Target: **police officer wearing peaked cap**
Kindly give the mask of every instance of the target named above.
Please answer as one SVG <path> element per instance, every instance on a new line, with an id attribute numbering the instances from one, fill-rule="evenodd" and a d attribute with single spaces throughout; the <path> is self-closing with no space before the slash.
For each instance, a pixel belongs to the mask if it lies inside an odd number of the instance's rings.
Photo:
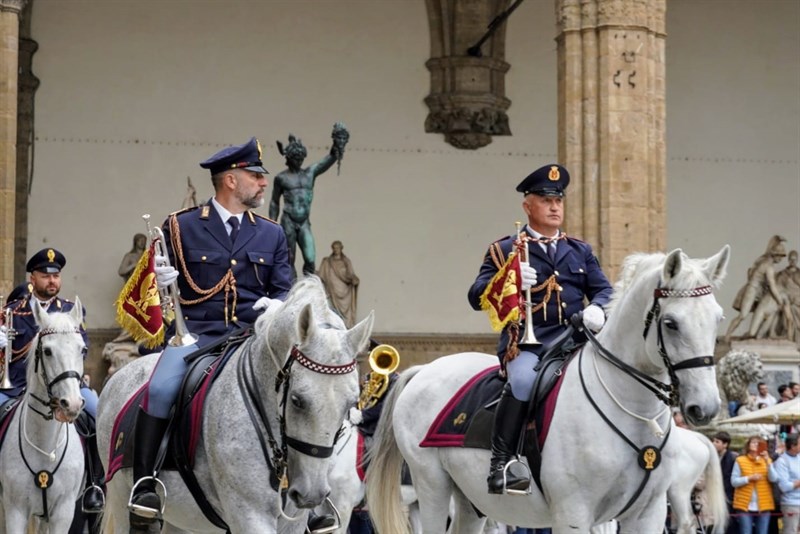
<path id="1" fill-rule="evenodd" d="M 55 248 L 45 248 L 32 255 L 25 266 L 29 276 L 29 281 L 16 287 L 9 298 L 6 308 L 12 311 L 12 326 L 16 334 L 9 352 L 7 344 L 6 324 L 0 331 L 0 349 L 6 349 L 6 356 L 10 352 L 11 359 L 9 370 L 9 377 L 12 388 L 0 391 L 0 404 L 10 399 L 18 397 L 24 392 L 26 385 L 26 361 L 33 340 L 39 329 L 33 317 L 30 303 L 32 299 L 37 299 L 41 307 L 49 313 L 68 312 L 74 308 L 74 303 L 58 296 L 61 289 L 61 272 L 66 264 L 66 257 Z M 95 513 L 102 511 L 104 500 L 102 489 L 104 482 L 104 474 L 97 446 L 94 428 L 97 409 L 97 394 L 81 382 L 81 394 L 85 402 L 80 418 L 89 435 L 83 441 L 87 459 L 86 466 L 88 483 L 83 495 L 83 508 L 86 512 Z M 83 323 L 79 329 L 85 344 L 88 348 L 88 337 Z M 84 317 L 87 309 L 83 307 Z"/>
<path id="2" fill-rule="evenodd" d="M 132 525 L 144 529 L 159 517 L 161 504 L 152 476 L 160 442 L 167 428 L 168 417 L 187 367 L 183 356 L 241 328 L 251 326 L 267 307 L 286 298 L 291 287 L 292 270 L 289 266 L 287 240 L 280 225 L 251 211 L 263 205 L 267 170 L 263 167 L 261 145 L 255 137 L 243 144 L 224 148 L 199 164 L 210 172 L 214 195 L 207 203 L 171 214 L 162 226 L 171 267 L 166 265 L 163 258 L 156 257 L 156 276 L 159 287 L 165 288 L 177 280 L 183 314 L 188 331 L 198 336 L 197 347 L 167 347 L 162 354 L 148 384 L 146 410 L 140 408 L 136 421 L 133 470 L 135 484 L 130 506 Z"/>
<path id="3" fill-rule="evenodd" d="M 492 279 L 505 262 L 518 239 L 526 240 L 529 260 L 520 264 L 521 290 L 531 289 L 533 331 L 540 345 L 518 345 L 525 331 L 524 321 L 519 326 L 517 339 L 513 339 L 509 325 L 502 331 L 498 345 L 498 355 L 506 371 L 507 381 L 496 411 L 492 439 L 492 458 L 488 483 L 490 493 L 502 493 L 508 490 L 525 491 L 531 481 L 509 471 L 505 487 L 503 481 L 503 469 L 516 453 L 516 446 L 526 417 L 536 374 L 535 368 L 543 345 L 548 345 L 566 329 L 570 317 L 583 309 L 584 324 L 596 332 L 606 322 L 603 307 L 608 303 L 612 289 L 588 243 L 567 236 L 560 230 L 563 220 L 563 201 L 570 179 L 568 170 L 559 164 L 549 164 L 537 169 L 520 182 L 516 190 L 524 195 L 522 206 L 529 220 L 519 236 L 510 235 L 493 242 L 486 253 L 478 275 L 468 293 L 468 299 L 474 309 L 481 310 L 481 297 Z M 590 304 L 583 308 L 584 297 Z"/>

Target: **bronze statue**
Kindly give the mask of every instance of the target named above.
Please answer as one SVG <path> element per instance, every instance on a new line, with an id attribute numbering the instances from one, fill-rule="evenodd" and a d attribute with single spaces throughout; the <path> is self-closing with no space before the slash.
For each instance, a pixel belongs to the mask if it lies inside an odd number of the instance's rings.
<path id="1" fill-rule="evenodd" d="M 290 134 L 288 143 L 285 148 L 280 141 L 276 141 L 279 152 L 286 158 L 287 168 L 276 175 L 273 184 L 273 190 L 269 208 L 269 217 L 277 220 L 280 213 L 280 200 L 283 195 L 283 214 L 279 221 L 287 237 L 290 263 L 294 269 L 296 254 L 296 246 L 299 245 L 304 260 L 303 273 L 311 274 L 315 272 L 316 251 L 309 218 L 316 177 L 328 170 L 336 162 L 341 162 L 350 135 L 342 123 L 336 123 L 333 128 L 332 135 L 333 142 L 329 153 L 318 162 L 304 169 L 302 165 L 307 155 L 307 151 L 301 140 Z"/>

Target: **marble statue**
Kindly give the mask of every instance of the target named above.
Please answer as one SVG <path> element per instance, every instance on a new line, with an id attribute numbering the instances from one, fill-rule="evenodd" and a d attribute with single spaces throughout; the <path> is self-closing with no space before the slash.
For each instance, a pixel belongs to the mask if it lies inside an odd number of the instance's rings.
<path id="1" fill-rule="evenodd" d="M 343 252 L 342 242 L 337 240 L 331 244 L 332 254 L 324 258 L 321 263 L 318 274 L 324 285 L 332 308 L 338 312 L 344 320 L 349 329 L 356 324 L 357 290 L 360 281 L 354 272 L 351 261 Z"/>
<path id="2" fill-rule="evenodd" d="M 777 303 L 783 303 L 784 295 L 776 281 L 775 265 L 781 262 L 786 256 L 786 250 L 784 244 L 785 238 L 775 235 L 770 239 L 765 253 L 759 256 L 748 271 L 748 280 L 738 293 L 733 304 L 733 308 L 738 311 L 738 315 L 732 320 L 726 334 L 726 340 L 730 341 L 731 336 L 746 317 L 756 310 L 757 304 L 767 296 L 771 296 Z M 746 337 L 754 338 L 763 322 L 763 313 L 756 318 L 755 313 Z"/>

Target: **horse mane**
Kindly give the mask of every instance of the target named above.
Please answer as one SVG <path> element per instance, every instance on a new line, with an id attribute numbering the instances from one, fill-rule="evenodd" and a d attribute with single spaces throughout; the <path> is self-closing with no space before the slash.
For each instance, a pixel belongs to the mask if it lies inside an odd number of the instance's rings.
<path id="1" fill-rule="evenodd" d="M 661 252 L 654 253 L 634 253 L 626 257 L 621 267 L 618 279 L 614 285 L 614 290 L 607 309 L 609 314 L 637 282 L 649 276 L 661 278 L 661 271 L 668 254 Z M 668 287 L 672 289 L 690 289 L 705 285 L 716 285 L 709 279 L 704 267 L 705 259 L 694 259 L 681 252 L 682 265 L 680 273 L 669 282 Z M 657 285 L 663 285 L 663 281 Z"/>
<path id="2" fill-rule="evenodd" d="M 312 305 L 312 308 L 318 318 L 325 317 L 327 321 L 331 321 L 331 316 L 338 317 L 336 314 L 332 313 L 329 307 L 324 286 L 320 278 L 315 275 L 307 275 L 295 283 L 289 293 L 281 308 L 283 311 L 295 309 L 299 311 L 304 305 L 308 304 Z M 335 326 L 344 326 L 344 322 L 340 320 Z"/>

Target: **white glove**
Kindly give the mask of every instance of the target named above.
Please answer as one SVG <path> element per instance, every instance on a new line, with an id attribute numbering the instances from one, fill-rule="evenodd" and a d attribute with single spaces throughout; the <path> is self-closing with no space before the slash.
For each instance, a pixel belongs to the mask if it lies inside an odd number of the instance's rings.
<path id="1" fill-rule="evenodd" d="M 600 307 L 592 303 L 583 310 L 583 322 L 586 328 L 596 333 L 602 328 L 605 323 L 605 313 Z"/>
<path id="2" fill-rule="evenodd" d="M 6 332 L 6 327 L 4 326 L 0 326 L 0 350 L 2 350 L 6 348 L 8 343 Z"/>
<path id="3" fill-rule="evenodd" d="M 537 273 L 535 269 L 527 262 L 520 262 L 521 282 L 521 289 L 526 290 L 536 285 L 537 281 Z"/>
<path id="4" fill-rule="evenodd" d="M 160 290 L 165 288 L 172 284 L 178 277 L 178 271 L 174 267 L 163 265 L 157 265 L 154 269 L 156 276 L 157 285 Z"/>
<path id="5" fill-rule="evenodd" d="M 271 299 L 268 297 L 260 297 L 254 304 L 251 308 L 257 311 L 262 311 L 266 310 L 271 306 L 276 303 L 282 302 L 277 299 Z"/>

